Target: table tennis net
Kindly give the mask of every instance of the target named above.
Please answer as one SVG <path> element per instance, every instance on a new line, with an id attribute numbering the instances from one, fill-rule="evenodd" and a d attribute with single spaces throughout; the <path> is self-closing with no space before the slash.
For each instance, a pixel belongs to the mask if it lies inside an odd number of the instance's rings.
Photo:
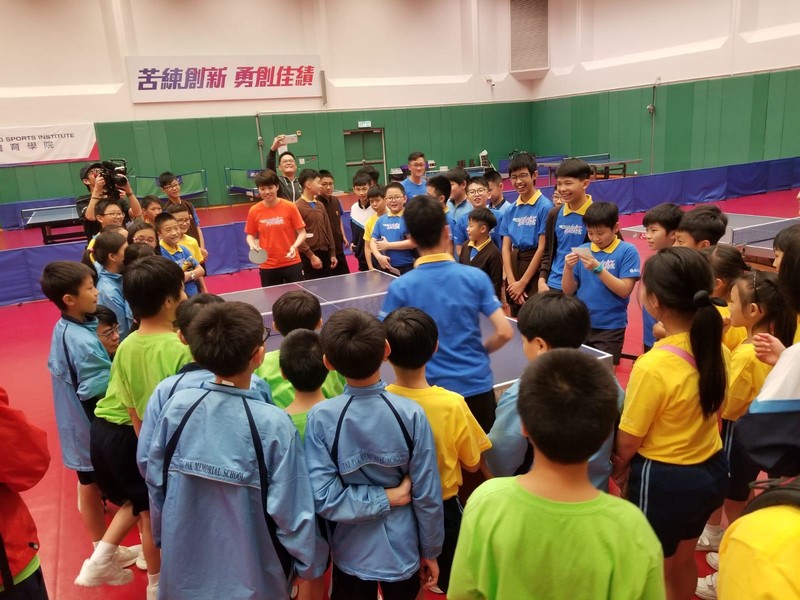
<path id="1" fill-rule="evenodd" d="M 772 240 L 782 230 L 790 226 L 800 223 L 800 218 L 794 217 L 770 222 L 731 229 L 731 237 L 730 244 L 737 246 L 741 246 L 758 242 Z"/>
<path id="2" fill-rule="evenodd" d="M 320 298 L 320 302 L 322 311 L 322 319 L 324 324 L 334 313 L 346 308 L 356 308 L 373 315 L 377 315 L 381 309 L 386 294 L 382 293 L 333 301 L 328 301 Z M 272 332 L 272 338 L 280 335 L 273 323 L 272 312 L 262 314 L 265 326 L 270 328 Z M 276 346 L 268 344 L 268 347 L 276 350 Z"/>

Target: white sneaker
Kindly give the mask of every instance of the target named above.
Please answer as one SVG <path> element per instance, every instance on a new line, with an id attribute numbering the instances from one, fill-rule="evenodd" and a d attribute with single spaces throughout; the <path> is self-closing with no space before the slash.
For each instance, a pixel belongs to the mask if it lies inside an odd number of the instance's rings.
<path id="1" fill-rule="evenodd" d="M 703 600 L 717 600 L 717 592 L 716 588 L 717 582 L 717 573 L 715 573 L 702 578 L 698 578 L 695 595 Z"/>
<path id="2" fill-rule="evenodd" d="M 142 549 L 140 544 L 138 554 L 136 558 L 135 563 L 136 567 L 140 570 L 145 571 L 147 570 L 147 563 Z"/>
<path id="3" fill-rule="evenodd" d="M 105 584 L 115 586 L 129 584 L 133 579 L 133 574 L 132 572 L 117 565 L 113 560 L 105 565 L 98 565 L 89 559 L 84 561 L 79 574 L 74 582 L 78 586 L 93 587 Z"/>
<path id="4" fill-rule="evenodd" d="M 141 552 L 141 545 L 136 545 L 131 547 L 119 546 L 114 554 L 113 561 L 119 567 L 124 568 L 132 565 L 136 562 L 140 552 Z"/>
<path id="5" fill-rule="evenodd" d="M 722 530 L 717 534 L 710 533 L 707 527 L 705 527 L 696 545 L 696 551 L 718 551 L 722 538 L 724 534 L 724 530 Z"/>
<path id="6" fill-rule="evenodd" d="M 159 584 L 155 583 L 153 584 L 148 584 L 146 591 L 146 600 L 157 600 Z"/>

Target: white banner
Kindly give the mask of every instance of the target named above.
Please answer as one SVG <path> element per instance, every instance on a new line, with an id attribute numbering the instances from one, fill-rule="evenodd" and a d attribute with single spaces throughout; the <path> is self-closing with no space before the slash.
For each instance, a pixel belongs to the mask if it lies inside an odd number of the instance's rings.
<path id="1" fill-rule="evenodd" d="M 309 97 L 322 97 L 322 89 L 318 55 L 288 55 L 283 56 L 168 57 L 152 56 L 131 56 L 127 58 L 131 96 L 134 103 L 274 98 Z"/>
<path id="2" fill-rule="evenodd" d="M 38 126 L 0 128 L 0 166 L 88 160 L 96 160 L 99 156 L 93 123 L 83 124 Z"/>

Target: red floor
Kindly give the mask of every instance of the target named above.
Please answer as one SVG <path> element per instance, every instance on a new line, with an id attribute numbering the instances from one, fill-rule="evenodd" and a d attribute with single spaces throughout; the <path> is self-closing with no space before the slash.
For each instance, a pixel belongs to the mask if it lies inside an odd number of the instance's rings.
<path id="1" fill-rule="evenodd" d="M 6 337 L 6 342 L 0 346 L 0 385 L 6 388 L 13 405 L 26 411 L 30 419 L 49 433 L 49 445 L 53 459 L 47 475 L 35 488 L 24 495 L 38 526 L 41 544 L 41 558 L 50 596 L 62 600 L 123 600 L 144 598 L 145 575 L 135 569 L 136 577 L 132 584 L 119 588 L 104 587 L 91 589 L 79 588 L 72 583 L 84 558 L 89 555 L 91 547 L 83 531 L 76 507 L 76 477 L 61 465 L 48 373 L 46 367 L 52 328 L 59 315 L 49 302 L 41 301 L 18 306 L 0 307 L 0 328 Z M 719 204 L 724 211 L 788 217 L 797 215 L 796 190 L 735 199 Z M 237 274 L 209 277 L 208 284 L 211 292 L 221 293 L 259 286 L 257 271 L 245 271 Z M 641 347 L 641 321 L 639 304 L 634 300 L 631 304 L 631 316 L 625 350 L 637 354 Z M 209 224 L 241 219 L 237 211 L 246 210 L 246 206 L 232 209 L 214 209 L 201 214 L 201 219 Z M 630 371 L 630 364 L 624 360 L 617 373 L 624 386 Z M 622 217 L 623 225 L 641 223 L 641 214 Z M 709 572 L 702 554 L 697 554 L 702 575 Z M 643 241 L 634 240 L 645 258 L 648 251 Z M 442 597 L 428 594 L 430 599 Z"/>

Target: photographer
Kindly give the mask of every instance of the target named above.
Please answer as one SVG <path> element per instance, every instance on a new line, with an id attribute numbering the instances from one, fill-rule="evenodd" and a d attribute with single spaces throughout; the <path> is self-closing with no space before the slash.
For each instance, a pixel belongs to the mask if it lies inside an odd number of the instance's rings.
<path id="1" fill-rule="evenodd" d="M 127 178 L 115 170 L 116 166 L 112 163 L 99 163 L 95 162 L 82 168 L 80 174 L 82 180 L 91 194 L 79 197 L 75 203 L 88 240 L 98 233 L 102 226 L 97 217 L 96 210 L 99 201 L 109 199 L 116 200 L 123 213 L 123 221 L 126 226 L 133 220 L 141 216 L 142 212 L 140 204 L 134 193 Z"/>
<path id="2" fill-rule="evenodd" d="M 301 197 L 303 190 L 296 176 L 297 170 L 297 164 L 296 159 L 293 153 L 285 150 L 276 161 L 277 149 L 281 146 L 285 145 L 286 137 L 285 133 L 275 137 L 267 158 L 266 166 L 267 170 L 276 171 L 276 165 L 280 174 L 278 178 L 280 182 L 278 196 L 290 201 L 295 202 Z"/>

